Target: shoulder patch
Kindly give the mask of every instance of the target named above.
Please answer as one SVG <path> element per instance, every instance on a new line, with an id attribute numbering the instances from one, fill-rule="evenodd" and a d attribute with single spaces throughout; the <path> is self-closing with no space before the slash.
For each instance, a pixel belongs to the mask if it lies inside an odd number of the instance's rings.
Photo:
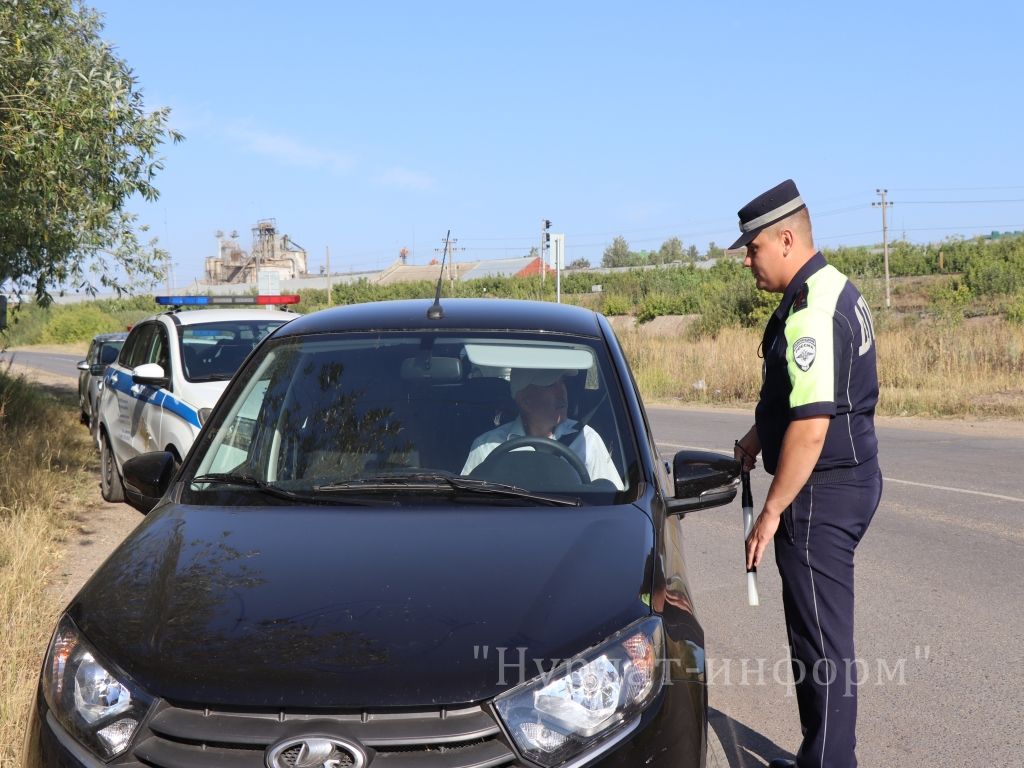
<path id="1" fill-rule="evenodd" d="M 815 361 L 816 355 L 816 342 L 814 338 L 810 337 L 802 337 L 797 339 L 793 346 L 793 354 L 794 360 L 799 368 L 804 372 L 808 371 Z"/>
<path id="2" fill-rule="evenodd" d="M 794 313 L 806 308 L 808 304 L 808 287 L 806 283 L 804 283 L 795 295 L 791 311 Z"/>

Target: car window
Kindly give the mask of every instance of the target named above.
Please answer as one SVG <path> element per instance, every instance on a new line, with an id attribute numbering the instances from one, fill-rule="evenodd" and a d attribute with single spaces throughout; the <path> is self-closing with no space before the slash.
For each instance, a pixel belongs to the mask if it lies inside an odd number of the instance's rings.
<path id="1" fill-rule="evenodd" d="M 117 358 L 124 341 L 110 341 L 102 343 L 99 347 L 98 360 L 93 361 L 104 365 L 108 365 L 114 362 Z"/>
<path id="2" fill-rule="evenodd" d="M 199 451 L 195 474 L 235 473 L 297 492 L 323 491 L 327 487 L 428 474 L 510 485 L 533 492 L 580 498 L 585 503 L 605 503 L 634 497 L 640 469 L 618 381 L 604 345 L 596 340 L 555 336 L 465 335 L 430 331 L 417 333 L 330 335 L 281 339 L 265 346 L 225 397 L 225 405 L 207 430 Z M 549 436 L 525 442 L 527 396 L 549 393 L 561 410 Z M 399 486 L 393 503 L 424 503 L 424 494 L 403 496 Z M 513 391 L 526 372 L 535 377 L 536 389 Z M 189 493 L 220 493 L 221 489 L 196 484 Z"/>
<path id="3" fill-rule="evenodd" d="M 266 320 L 226 321 L 186 325 L 179 328 L 179 342 L 185 377 L 191 382 L 212 381 L 222 381 L 230 379 L 254 347 L 270 332 L 284 323 L 286 319 L 275 318 Z"/>
<path id="4" fill-rule="evenodd" d="M 155 323 L 145 323 L 132 330 L 118 359 L 121 365 L 130 370 L 148 362 L 148 357 L 157 329 Z"/>
<path id="5" fill-rule="evenodd" d="M 169 348 L 166 329 L 158 323 L 154 324 L 155 332 L 150 340 L 148 350 L 144 362 L 147 363 L 155 363 L 161 366 L 166 376 L 170 374 Z"/>

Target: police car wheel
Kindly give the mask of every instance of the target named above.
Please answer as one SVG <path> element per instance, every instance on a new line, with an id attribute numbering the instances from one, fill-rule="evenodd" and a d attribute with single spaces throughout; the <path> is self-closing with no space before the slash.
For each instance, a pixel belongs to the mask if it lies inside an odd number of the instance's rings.
<path id="1" fill-rule="evenodd" d="M 124 491 L 122 482 L 117 470 L 113 454 L 107 436 L 101 435 L 101 460 L 100 464 L 101 474 L 101 494 L 104 500 L 111 502 L 124 502 Z"/>

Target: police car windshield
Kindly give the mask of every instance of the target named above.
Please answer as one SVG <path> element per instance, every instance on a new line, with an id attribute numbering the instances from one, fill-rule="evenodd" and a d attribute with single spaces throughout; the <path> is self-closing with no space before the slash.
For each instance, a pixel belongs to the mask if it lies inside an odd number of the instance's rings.
<path id="1" fill-rule="evenodd" d="M 185 378 L 191 382 L 225 381 L 231 378 L 251 351 L 268 334 L 287 319 L 238 320 L 186 325 L 180 328 L 179 341 Z"/>
<path id="2" fill-rule="evenodd" d="M 601 340 L 551 335 L 469 334 L 433 330 L 371 334 L 324 334 L 276 339 L 261 349 L 229 391 L 200 444 L 192 476 L 231 474 L 248 476 L 290 493 L 336 498 L 341 505 L 363 497 L 399 506 L 451 503 L 453 498 L 471 503 L 535 505 L 561 499 L 584 504 L 624 503 L 636 497 L 640 473 L 636 445 L 614 366 Z M 266 498 L 241 485 L 188 483 L 183 500 L 187 503 L 263 504 Z M 512 487 L 526 494 L 465 493 L 468 480 L 489 488 Z M 430 495 L 420 487 L 425 476 L 447 479 Z"/>

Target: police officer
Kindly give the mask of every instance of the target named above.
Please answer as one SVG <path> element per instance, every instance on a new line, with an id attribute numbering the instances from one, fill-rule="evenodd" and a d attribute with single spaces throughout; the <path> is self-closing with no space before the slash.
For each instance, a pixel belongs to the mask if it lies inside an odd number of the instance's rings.
<path id="1" fill-rule="evenodd" d="M 759 289 L 782 294 L 782 300 L 768 322 L 762 341 L 763 381 L 753 427 L 736 442 L 735 455 L 749 471 L 759 453 L 773 480 L 747 542 L 747 567 L 759 565 L 769 541 L 773 541 L 783 587 L 783 601 L 803 739 L 794 761 L 774 759 L 769 768 L 851 768 L 855 766 L 856 670 L 853 637 L 854 601 L 854 551 L 878 506 L 882 485 L 873 420 L 878 393 L 874 336 L 870 311 L 856 287 L 814 248 L 809 213 L 793 181 L 789 179 L 752 200 L 738 212 L 741 236 L 731 247 L 747 246 L 744 265 L 751 269 Z"/>

